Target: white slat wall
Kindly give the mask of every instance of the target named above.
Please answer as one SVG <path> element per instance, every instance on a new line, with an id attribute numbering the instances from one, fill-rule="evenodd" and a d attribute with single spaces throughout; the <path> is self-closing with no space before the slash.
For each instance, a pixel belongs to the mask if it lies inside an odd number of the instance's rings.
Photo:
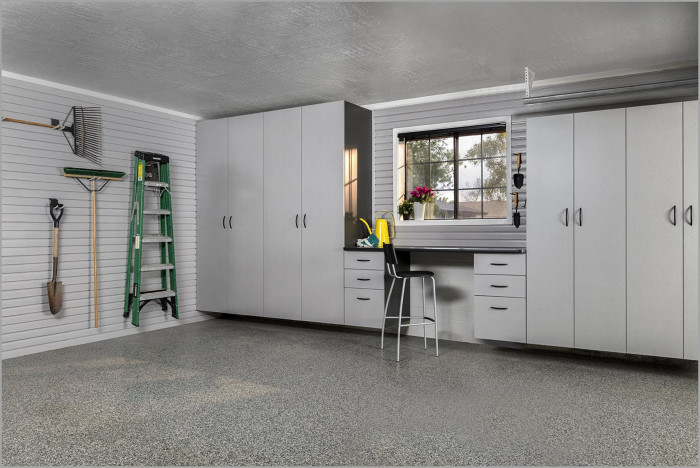
<path id="1" fill-rule="evenodd" d="M 53 130 L 7 122 L 2 125 L 2 357 L 6 358 L 198 321 L 211 317 L 196 311 L 195 132 L 195 120 L 152 110 L 4 77 L 2 83 L 3 116 L 48 123 L 50 118 L 64 118 L 71 106 L 100 106 L 103 114 L 103 169 L 124 171 L 128 175 L 121 181 L 110 182 L 97 196 L 99 316 L 99 328 L 94 328 L 93 288 L 91 250 L 91 195 L 75 181 L 60 175 L 62 167 L 100 168 L 72 154 L 62 134 Z M 142 310 L 140 327 L 134 327 L 123 315 L 128 228 L 132 190 L 133 155 L 135 150 L 157 152 L 171 157 L 171 178 L 174 213 L 180 320 L 176 320 L 154 303 Z M 48 208 L 49 198 L 57 198 L 66 206 L 60 229 L 59 280 L 63 282 L 63 310 L 54 317 L 49 311 L 45 283 L 51 279 L 52 225 Z M 159 276 L 155 272 L 147 285 L 159 286 Z"/>

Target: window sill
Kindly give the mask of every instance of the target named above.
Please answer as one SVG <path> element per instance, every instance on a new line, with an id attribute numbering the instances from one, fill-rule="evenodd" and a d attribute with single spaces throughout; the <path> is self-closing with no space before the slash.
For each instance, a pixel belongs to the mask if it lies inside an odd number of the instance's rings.
<path id="1" fill-rule="evenodd" d="M 496 225 L 500 226 L 507 225 L 512 225 L 512 219 L 482 219 L 460 220 L 410 220 L 396 219 L 396 226 L 417 227 L 426 228 L 432 226 L 492 226 Z"/>

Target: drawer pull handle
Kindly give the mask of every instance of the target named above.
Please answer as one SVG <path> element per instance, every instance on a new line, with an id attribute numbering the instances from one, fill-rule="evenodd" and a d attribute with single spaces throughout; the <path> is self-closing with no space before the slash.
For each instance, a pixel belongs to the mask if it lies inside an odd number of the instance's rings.
<path id="1" fill-rule="evenodd" d="M 494 288 L 508 288 L 508 285 L 496 285 L 492 284 L 491 287 Z"/>
<path id="2" fill-rule="evenodd" d="M 370 281 L 370 278 L 357 278 L 358 281 Z"/>
<path id="3" fill-rule="evenodd" d="M 355 259 L 359 262 L 368 262 L 371 260 L 367 259 Z"/>
<path id="4" fill-rule="evenodd" d="M 507 263 L 492 263 L 494 262 L 490 263 L 490 265 L 495 266 L 506 266 L 509 264 Z"/>
<path id="5" fill-rule="evenodd" d="M 508 310 L 508 308 L 506 307 L 499 307 L 491 306 L 490 309 L 497 310 Z"/>
<path id="6" fill-rule="evenodd" d="M 370 298 L 358 297 L 356 298 L 359 300 L 367 301 L 371 299 Z"/>

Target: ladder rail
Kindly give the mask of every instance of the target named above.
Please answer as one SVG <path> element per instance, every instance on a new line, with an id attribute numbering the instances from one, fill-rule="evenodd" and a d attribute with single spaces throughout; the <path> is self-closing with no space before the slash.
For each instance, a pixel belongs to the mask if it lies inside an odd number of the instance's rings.
<path id="1" fill-rule="evenodd" d="M 166 225 L 167 235 L 173 240 L 166 246 L 169 263 L 175 266 L 175 247 L 174 226 L 172 212 L 172 198 L 171 191 L 167 190 L 163 195 L 163 199 L 161 199 L 161 207 L 168 210 L 171 214 L 167 219 Z M 170 280 L 170 289 L 176 292 L 175 296 L 171 298 L 172 317 L 179 319 L 179 312 L 176 273 L 175 267 L 167 271 L 162 272 L 163 276 L 168 275 Z M 170 188 L 170 177 L 169 164 L 166 164 L 163 173 Z"/>
<path id="2" fill-rule="evenodd" d="M 163 312 L 170 306 L 173 317 L 179 319 L 174 240 L 174 227 L 172 217 L 172 200 L 170 186 L 169 157 L 137 151 L 135 156 L 133 194 L 134 207 L 130 221 L 124 317 L 131 315 L 131 321 L 134 326 L 139 326 L 141 308 L 152 301 L 160 302 Z M 142 272 L 160 272 L 162 290 L 156 291 L 141 291 Z M 143 264 L 144 245 L 148 243 L 158 243 L 160 252 L 160 264 Z M 144 215 L 158 215 L 158 234 L 144 234 Z M 158 208 L 145 209 L 145 191 L 155 191 L 159 196 Z M 158 170 L 157 182 L 147 173 Z"/>
<path id="3" fill-rule="evenodd" d="M 126 279 L 124 313 L 124 317 L 129 317 L 130 307 L 132 276 L 132 262 L 134 242 L 135 218 L 134 212 L 138 206 L 136 201 L 134 198 L 132 212 L 130 218 L 130 225 L 128 241 L 128 250 L 126 277 Z M 138 160 L 137 158 L 134 167 L 133 185 L 132 194 L 135 194 L 137 189 L 137 177 L 136 177 L 138 165 Z"/>
<path id="4" fill-rule="evenodd" d="M 140 304 L 141 300 L 140 296 L 141 274 L 143 240 L 143 217 L 144 195 L 144 181 L 145 161 L 137 157 L 136 188 L 135 197 L 138 203 L 139 208 L 136 218 L 136 230 L 134 244 L 135 255 L 133 295 L 132 302 L 132 324 L 139 327 L 140 315 Z"/>

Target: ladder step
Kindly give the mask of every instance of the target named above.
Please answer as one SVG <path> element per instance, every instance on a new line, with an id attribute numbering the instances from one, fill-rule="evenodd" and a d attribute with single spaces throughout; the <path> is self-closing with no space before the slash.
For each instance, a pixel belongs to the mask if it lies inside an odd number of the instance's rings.
<path id="1" fill-rule="evenodd" d="M 143 264 L 141 268 L 141 271 L 154 271 L 167 270 L 171 270 L 175 267 L 172 264 L 168 263 L 166 264 Z"/>
<path id="2" fill-rule="evenodd" d="M 153 291 L 141 292 L 140 296 L 140 300 L 150 300 L 171 297 L 175 297 L 176 293 L 171 290 L 156 290 L 158 291 Z"/>
<path id="3" fill-rule="evenodd" d="M 144 215 L 168 215 L 172 213 L 168 210 L 162 209 L 145 209 L 144 211 Z"/>
<path id="4" fill-rule="evenodd" d="M 157 243 L 172 242 L 172 238 L 167 236 L 157 235 L 144 235 L 142 238 L 142 242 L 145 243 Z"/>
<path id="5" fill-rule="evenodd" d="M 169 184 L 165 182 L 149 181 L 144 181 L 144 186 L 147 187 L 151 187 L 166 188 L 170 185 Z"/>

